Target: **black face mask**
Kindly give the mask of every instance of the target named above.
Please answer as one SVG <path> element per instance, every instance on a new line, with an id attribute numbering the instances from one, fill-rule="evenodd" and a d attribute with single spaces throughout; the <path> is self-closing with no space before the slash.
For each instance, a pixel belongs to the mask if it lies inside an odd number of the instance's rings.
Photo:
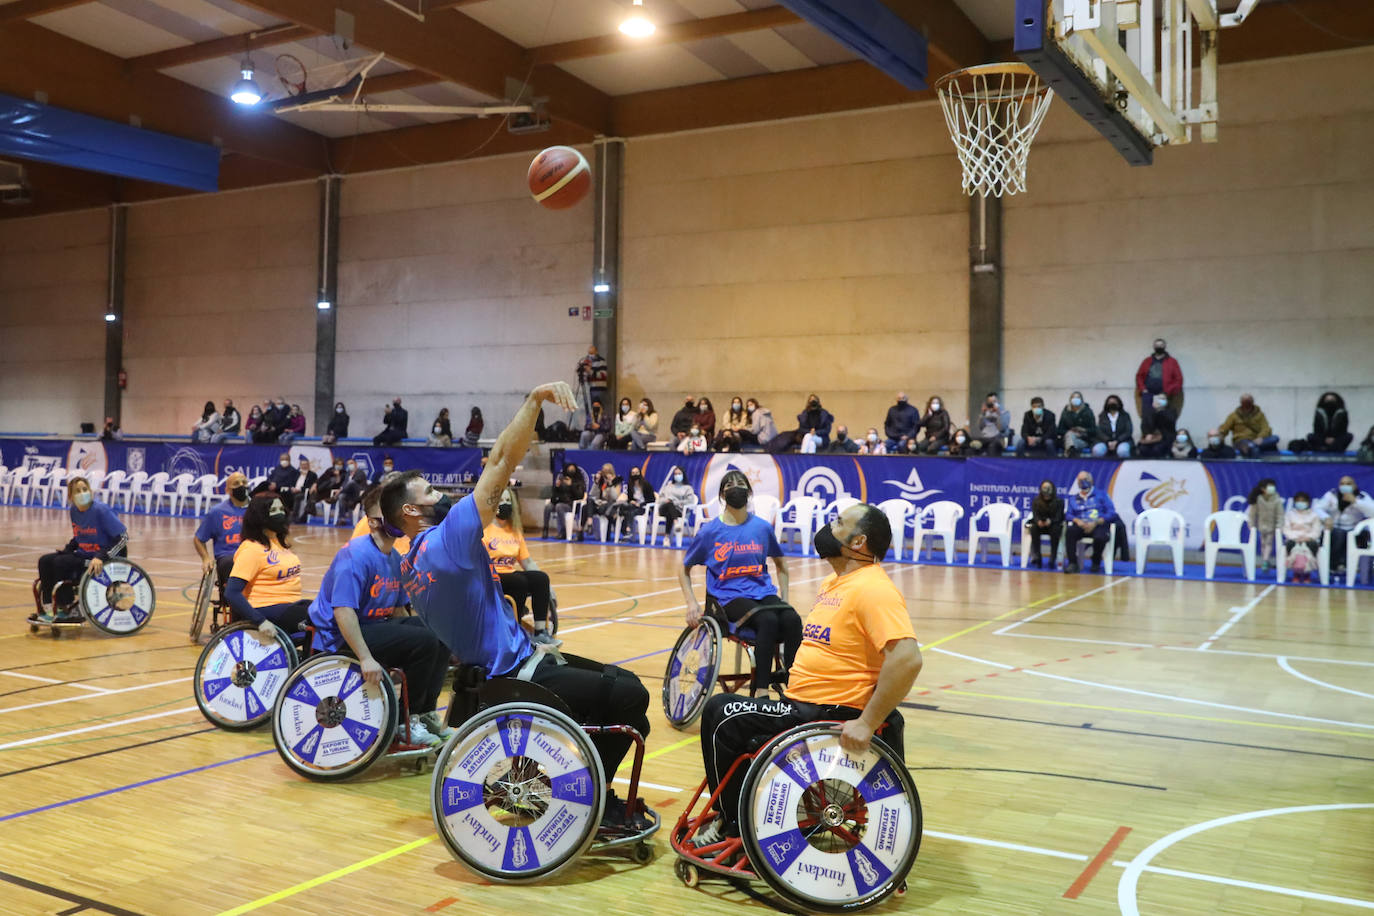
<path id="1" fill-rule="evenodd" d="M 814 410 L 819 408 L 819 401 L 809 401 L 808 404 L 808 409 Z"/>
<path id="2" fill-rule="evenodd" d="M 502 503 L 498 505 L 496 512 L 496 518 L 503 520 L 508 520 L 512 517 L 513 511 L 513 505 L 509 503 Z"/>
<path id="3" fill-rule="evenodd" d="M 819 557 L 825 559 L 841 557 L 845 549 L 848 549 L 860 559 L 874 559 L 870 556 L 863 554 L 841 543 L 832 530 L 830 524 L 826 524 L 814 535 L 813 544 Z"/>
<path id="4" fill-rule="evenodd" d="M 230 489 L 230 495 L 232 499 L 241 502 L 248 500 L 248 488 L 245 486 L 241 486 Z"/>
<path id="5" fill-rule="evenodd" d="M 447 495 L 443 495 L 440 500 L 431 506 L 425 507 L 421 507 L 423 515 L 431 520 L 432 524 L 437 525 L 442 522 L 449 512 L 452 507 L 452 499 Z"/>
<path id="6" fill-rule="evenodd" d="M 742 487 L 733 487 L 726 490 L 723 497 L 725 502 L 730 508 L 738 510 L 744 508 L 747 504 L 749 496 L 749 489 Z"/>
<path id="7" fill-rule="evenodd" d="M 1162 347 L 1157 347 L 1153 350 L 1155 357 L 1163 357 L 1166 353 L 1166 349 Z"/>
<path id="8" fill-rule="evenodd" d="M 268 516 L 267 525 L 268 529 L 279 534 L 285 533 L 288 525 L 286 513 L 272 514 Z"/>

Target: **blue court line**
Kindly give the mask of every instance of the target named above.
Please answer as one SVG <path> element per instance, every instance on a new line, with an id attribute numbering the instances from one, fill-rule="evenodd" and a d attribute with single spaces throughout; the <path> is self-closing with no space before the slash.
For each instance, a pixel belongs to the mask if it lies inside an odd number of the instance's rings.
<path id="1" fill-rule="evenodd" d="M 622 660 L 611 663 L 617 665 L 623 665 L 627 663 L 670 652 L 673 650 L 669 647 Z"/>
<path id="2" fill-rule="evenodd" d="M 0 823 L 32 814 L 38 813 L 106 796 L 176 778 L 259 757 L 277 752 L 275 748 L 197 767 L 105 790 L 91 794 L 0 816 Z"/>

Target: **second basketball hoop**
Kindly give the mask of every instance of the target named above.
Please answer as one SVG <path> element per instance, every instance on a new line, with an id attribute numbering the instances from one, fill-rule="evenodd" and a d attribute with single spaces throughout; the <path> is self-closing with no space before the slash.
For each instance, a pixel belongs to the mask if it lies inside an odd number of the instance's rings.
<path id="1" fill-rule="evenodd" d="M 947 73 L 936 82 L 935 88 L 963 170 L 964 193 L 998 197 L 1025 192 L 1028 154 L 1053 97 L 1053 91 L 1042 82 L 1030 67 L 1021 63 L 1002 63 L 976 66 Z"/>

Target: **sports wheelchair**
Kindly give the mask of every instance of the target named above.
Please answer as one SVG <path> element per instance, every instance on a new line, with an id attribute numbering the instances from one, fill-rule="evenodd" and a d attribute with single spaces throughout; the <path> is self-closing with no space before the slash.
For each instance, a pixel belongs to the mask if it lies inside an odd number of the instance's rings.
<path id="1" fill-rule="evenodd" d="M 729 622 L 716 599 L 708 595 L 702 619 L 697 626 L 685 628 L 678 638 L 669 656 L 663 681 L 662 700 L 664 713 L 670 725 L 679 730 L 687 728 L 699 717 L 716 686 L 726 693 L 733 693 L 752 683 L 757 662 L 754 649 L 756 632 L 749 626 L 750 616 L 768 605 L 761 605 L 737 622 Z M 720 673 L 726 641 L 735 645 L 734 673 Z M 772 662 L 773 670 L 781 670 L 783 664 L 780 647 Z M 750 661 L 749 670 L 745 670 L 743 659 L 747 652 Z"/>
<path id="2" fill-rule="evenodd" d="M 113 636 L 129 636 L 139 631 L 150 621 L 155 609 L 156 595 L 152 580 L 140 566 L 124 558 L 111 558 L 104 561 L 101 573 L 94 576 L 88 568 L 76 583 L 70 580 L 57 583 L 53 590 L 54 605 L 59 611 L 58 616 L 48 621 L 37 620 L 36 616 L 44 613 L 40 595 L 41 583 L 36 578 L 32 584 L 37 615 L 28 620 L 31 634 L 47 627 L 54 638 L 59 636 L 62 630 L 82 627 L 88 622 L 100 631 Z"/>
<path id="3" fill-rule="evenodd" d="M 543 686 L 514 678 L 487 679 L 483 668 L 464 665 L 457 669 L 447 722 L 456 732 L 441 750 L 431 778 L 432 815 L 436 828 L 453 857 L 478 876 L 497 883 L 529 883 L 546 879 L 568 867 L 586 851 L 626 851 L 636 864 L 646 864 L 654 857 L 650 838 L 660 827 L 660 820 L 637 795 L 644 754 L 643 736 L 627 725 L 578 725 L 565 702 Z M 607 774 L 588 735 L 621 733 L 632 740 L 633 761 L 629 779 L 626 825 L 602 826 Z M 633 818 L 642 816 L 645 826 L 635 826 Z"/>
<path id="4" fill-rule="evenodd" d="M 836 913 L 859 910 L 906 891 L 906 877 L 915 862 L 923 832 L 922 810 L 917 790 L 900 756 L 876 736 L 865 754 L 853 755 L 839 745 L 841 721 L 809 722 L 753 743 L 758 749 L 736 758 L 713 793 L 704 779 L 672 830 L 669 843 L 678 857 L 674 872 L 687 887 L 697 887 L 704 872 L 739 882 L 760 880 L 786 901 L 806 911 Z M 740 797 L 740 835 L 698 848 L 693 842 L 699 828 L 718 816 L 721 791 L 741 767 L 747 767 Z M 704 795 L 700 814 L 695 813 Z"/>
<path id="5" fill-rule="evenodd" d="M 190 630 L 190 640 L 199 644 L 208 616 L 210 624 L 210 633 L 213 635 L 230 622 L 230 614 L 224 595 L 225 581 L 218 577 L 216 566 L 203 572 L 194 602 Z"/>

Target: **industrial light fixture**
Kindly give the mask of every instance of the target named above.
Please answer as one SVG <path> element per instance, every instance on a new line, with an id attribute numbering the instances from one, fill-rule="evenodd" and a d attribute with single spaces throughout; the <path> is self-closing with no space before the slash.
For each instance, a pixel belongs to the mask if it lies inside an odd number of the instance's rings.
<path id="1" fill-rule="evenodd" d="M 238 104 L 246 106 L 252 106 L 257 104 L 262 100 L 263 94 L 253 77 L 253 68 L 250 55 L 246 55 L 240 65 L 241 79 L 234 86 L 230 95 L 231 100 Z"/>
<path id="2" fill-rule="evenodd" d="M 111 312 L 107 312 L 104 317 L 104 320 L 111 323 L 116 321 L 117 317 L 115 313 Z"/>
<path id="3" fill-rule="evenodd" d="M 317 302 L 317 309 L 321 311 L 331 310 L 332 304 L 328 299 L 321 297 Z"/>
<path id="4" fill-rule="evenodd" d="M 643 15 L 644 0 L 632 0 L 632 13 L 619 25 L 619 31 L 627 36 L 634 38 L 644 38 L 653 34 L 656 28 L 653 22 Z"/>
<path id="5" fill-rule="evenodd" d="M 604 266 L 599 266 L 594 273 L 594 282 L 591 290 L 598 295 L 611 292 L 611 286 L 608 280 Z"/>

